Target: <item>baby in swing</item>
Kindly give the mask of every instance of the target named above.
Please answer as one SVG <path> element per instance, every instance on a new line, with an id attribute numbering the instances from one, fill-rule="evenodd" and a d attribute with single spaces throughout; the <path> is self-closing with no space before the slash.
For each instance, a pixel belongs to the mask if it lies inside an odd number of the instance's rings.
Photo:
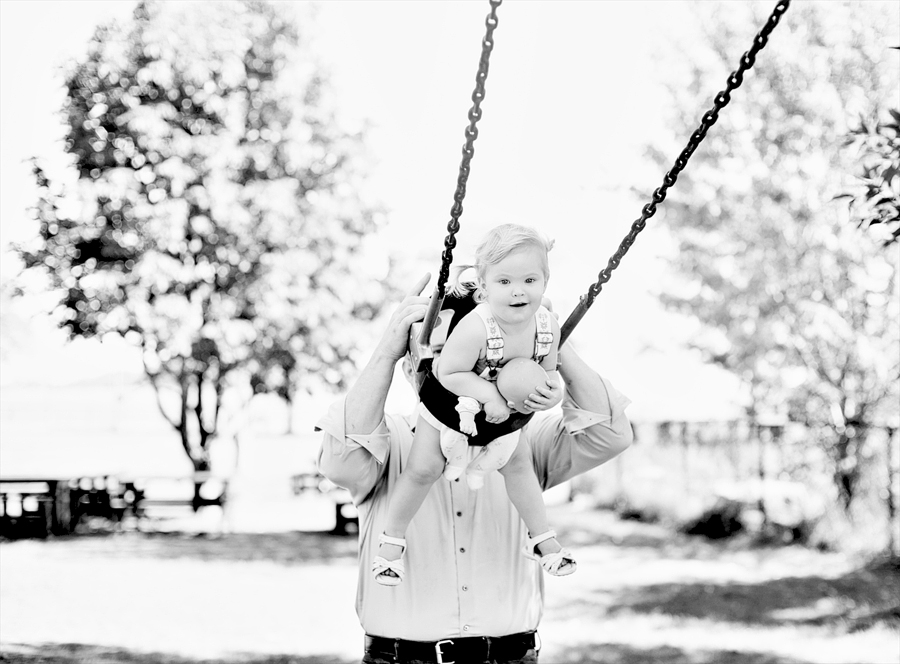
<path id="1" fill-rule="evenodd" d="M 376 581 L 384 585 L 399 585 L 404 575 L 403 552 L 406 547 L 405 532 L 433 483 L 443 476 L 451 481 L 464 477 L 471 490 L 482 488 L 485 474 L 496 469 L 503 475 L 509 497 L 529 531 L 525 554 L 538 560 L 546 572 L 557 577 L 573 573 L 577 566 L 570 552 L 562 548 L 548 524 L 542 493 L 526 444 L 520 443 L 518 431 L 486 443 L 470 462 L 468 436 L 477 434 L 473 417 L 483 408 L 487 422 L 500 423 L 509 418 L 511 405 L 495 386 L 499 370 L 513 358 L 530 358 L 548 373 L 547 387 L 540 386 L 526 403 L 527 412 L 551 409 L 563 399 L 557 369 L 559 322 L 542 304 L 549 276 L 548 253 L 553 244 L 529 227 L 506 223 L 491 230 L 476 250 L 475 267 L 477 279 L 475 298 L 479 304 L 456 325 L 435 362 L 434 373 L 443 386 L 459 397 L 456 408 L 460 415 L 460 433 L 442 424 L 421 404 L 408 464 L 400 476 L 389 506 L 385 529 L 379 538 L 379 554 L 372 563 Z"/>

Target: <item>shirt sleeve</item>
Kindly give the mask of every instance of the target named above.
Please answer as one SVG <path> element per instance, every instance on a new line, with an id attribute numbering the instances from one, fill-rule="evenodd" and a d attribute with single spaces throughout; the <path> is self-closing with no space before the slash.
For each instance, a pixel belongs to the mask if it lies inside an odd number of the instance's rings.
<path id="1" fill-rule="evenodd" d="M 345 430 L 345 400 L 342 398 L 331 406 L 328 411 L 317 423 L 316 430 L 322 432 L 323 438 L 317 462 L 318 469 L 326 478 L 349 491 L 355 505 L 363 502 L 371 493 L 383 473 L 390 448 L 390 432 L 384 419 L 370 434 L 348 434 Z"/>
<path id="2" fill-rule="evenodd" d="M 628 448 L 634 438 L 631 424 L 623 410 L 632 402 L 601 376 L 602 387 L 607 391 L 610 412 L 600 413 L 581 409 L 567 393 L 562 405 L 562 413 L 548 415 L 529 424 L 523 432 L 531 448 L 536 472 L 543 489 L 548 489 L 604 464 Z"/>

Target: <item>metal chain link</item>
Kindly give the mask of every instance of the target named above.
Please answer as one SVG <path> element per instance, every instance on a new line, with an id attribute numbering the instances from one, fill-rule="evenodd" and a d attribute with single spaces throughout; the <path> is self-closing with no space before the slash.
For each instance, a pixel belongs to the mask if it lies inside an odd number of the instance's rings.
<path id="1" fill-rule="evenodd" d="M 482 42 L 482 49 L 476 76 L 476 85 L 471 97 L 473 104 L 468 113 L 469 123 L 465 130 L 466 139 L 462 151 L 462 158 L 459 170 L 453 205 L 450 212 L 451 218 L 447 226 L 448 234 L 444 241 L 444 249 L 435 294 L 440 298 L 444 297 L 446 284 L 449 279 L 449 271 L 453 260 L 452 252 L 456 245 L 455 235 L 460 228 L 459 219 L 463 211 L 462 203 L 466 192 L 466 185 L 470 170 L 470 163 L 474 155 L 474 142 L 478 136 L 477 123 L 482 117 L 481 104 L 485 95 L 485 83 L 487 79 L 490 55 L 494 45 L 493 33 L 498 24 L 496 12 L 503 0 L 490 0 L 491 10 L 485 21 L 486 32 Z"/>
<path id="2" fill-rule="evenodd" d="M 611 277 L 612 271 L 618 267 L 622 259 L 646 225 L 647 220 L 655 214 L 658 205 L 665 200 L 668 189 L 675 184 L 678 176 L 686 166 L 690 158 L 705 137 L 708 131 L 717 120 L 719 112 L 729 103 L 731 93 L 742 84 L 744 74 L 754 65 L 756 56 L 766 45 L 770 34 L 778 24 L 781 17 L 790 5 L 790 0 L 781 0 L 775 7 L 764 26 L 756 36 L 750 50 L 743 54 L 738 69 L 732 72 L 728 78 L 726 88 L 715 96 L 713 107 L 703 115 L 699 126 L 691 136 L 686 146 L 677 158 L 672 168 L 664 176 L 662 185 L 654 191 L 651 201 L 642 208 L 642 214 L 632 225 L 630 230 L 608 262 L 607 266 L 600 271 L 597 281 L 590 286 L 587 292 L 562 326 L 560 344 L 563 344 L 601 291 L 603 286 Z"/>

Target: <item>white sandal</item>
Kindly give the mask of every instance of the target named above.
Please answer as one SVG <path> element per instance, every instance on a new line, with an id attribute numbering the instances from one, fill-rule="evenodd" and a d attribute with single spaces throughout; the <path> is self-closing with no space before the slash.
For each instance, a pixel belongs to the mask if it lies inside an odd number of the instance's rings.
<path id="1" fill-rule="evenodd" d="M 531 559 L 539 561 L 543 569 L 549 574 L 555 576 L 563 576 L 571 574 L 576 570 L 577 564 L 569 550 L 564 548 L 557 552 L 541 555 L 536 552 L 536 546 L 541 543 L 547 540 L 556 538 L 556 532 L 553 530 L 549 530 L 544 533 L 533 538 L 528 538 L 524 550 L 525 555 Z"/>
<path id="2" fill-rule="evenodd" d="M 405 568 L 402 557 L 407 545 L 405 538 L 396 538 L 388 536 L 383 533 L 379 535 L 379 546 L 382 544 L 389 544 L 401 547 L 401 556 L 394 560 L 388 560 L 379 555 L 373 560 L 372 569 L 376 582 L 382 585 L 389 586 L 395 586 L 402 582 L 405 575 Z M 396 576 L 387 574 L 390 570 Z"/>

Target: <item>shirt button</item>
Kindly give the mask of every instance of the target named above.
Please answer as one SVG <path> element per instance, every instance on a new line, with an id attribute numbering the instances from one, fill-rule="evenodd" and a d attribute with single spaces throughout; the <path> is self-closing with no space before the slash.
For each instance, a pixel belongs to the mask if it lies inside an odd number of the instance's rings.
<path id="1" fill-rule="evenodd" d="M 456 515 L 459 517 L 462 516 L 462 512 L 461 511 L 457 511 Z"/>
<path id="2" fill-rule="evenodd" d="M 462 547 L 459 549 L 461 553 L 465 553 L 466 549 L 463 547 Z"/>
<path id="3" fill-rule="evenodd" d="M 464 625 L 463 630 L 464 631 L 469 631 L 469 627 L 468 625 Z"/>
<path id="4" fill-rule="evenodd" d="M 461 587 L 463 591 L 467 591 L 468 590 L 468 586 L 465 585 Z M 467 625 L 464 629 L 468 629 Z"/>

